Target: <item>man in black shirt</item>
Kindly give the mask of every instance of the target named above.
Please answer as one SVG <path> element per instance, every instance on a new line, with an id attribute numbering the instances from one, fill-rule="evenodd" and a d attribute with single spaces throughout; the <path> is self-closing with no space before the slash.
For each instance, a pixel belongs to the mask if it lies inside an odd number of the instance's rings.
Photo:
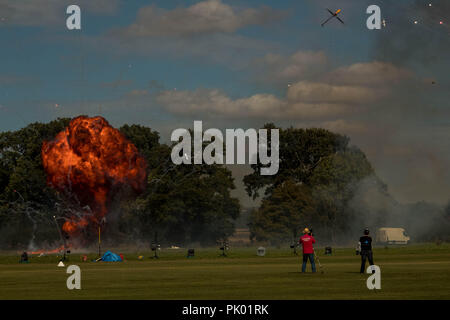
<path id="1" fill-rule="evenodd" d="M 368 259 L 370 265 L 374 265 L 373 261 L 372 246 L 372 239 L 369 235 L 369 230 L 367 227 L 364 231 L 364 236 L 360 237 L 359 243 L 360 243 L 361 250 L 360 255 L 361 253 L 361 266 L 360 273 L 364 273 L 365 269 L 366 259 Z"/>

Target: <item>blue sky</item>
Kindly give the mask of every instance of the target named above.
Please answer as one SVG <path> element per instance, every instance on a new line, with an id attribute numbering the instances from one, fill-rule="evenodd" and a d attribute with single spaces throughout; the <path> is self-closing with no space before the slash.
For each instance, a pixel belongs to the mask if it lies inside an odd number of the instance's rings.
<path id="1" fill-rule="evenodd" d="M 444 203 L 449 198 L 450 176 L 446 167 L 450 161 L 448 146 L 449 130 L 449 38 L 448 17 L 450 6 L 446 1 L 378 1 L 388 25 L 380 30 L 367 30 L 365 10 L 372 1 L 342 0 L 251 1 L 211 0 L 196 1 L 79 0 L 74 2 L 63 0 L 0 0 L 0 131 L 15 130 L 35 121 L 47 122 L 59 117 L 73 117 L 81 114 L 102 115 L 114 126 L 136 122 L 161 131 L 162 139 L 167 141 L 171 131 L 179 127 L 192 127 L 194 120 L 204 120 L 204 126 L 223 128 L 257 127 L 271 121 L 281 126 L 322 127 L 347 135 L 366 153 L 381 177 L 401 202 L 426 200 Z M 77 3 L 82 9 L 82 30 L 66 30 L 66 5 Z M 333 19 L 323 28 L 319 24 L 329 16 L 325 8 L 340 9 L 345 26 Z"/>
<path id="2" fill-rule="evenodd" d="M 136 88 L 145 88 L 150 80 L 155 80 L 168 87 L 184 90 L 192 90 L 199 87 L 212 88 L 220 87 L 233 97 L 237 97 L 257 93 L 262 90 L 281 94 L 279 89 L 268 86 L 255 85 L 247 76 L 228 64 L 205 61 L 204 57 L 186 55 L 177 57 L 151 56 L 139 53 L 123 54 L 119 56 L 105 48 L 93 48 L 85 43 L 95 37 L 100 37 L 112 29 L 127 26 L 135 20 L 137 11 L 142 5 L 143 1 L 128 1 L 121 4 L 114 15 L 104 16 L 97 12 L 93 14 L 82 8 L 82 31 L 68 31 L 64 25 L 65 12 L 61 9 L 61 24 L 30 26 L 13 25 L 0 28 L 0 37 L 7 45 L 3 47 L 0 53 L 3 74 L 26 78 L 30 89 L 25 95 L 20 84 L 11 84 L 2 88 L 3 102 L 28 101 L 54 101 L 62 105 L 68 101 L 75 101 L 80 98 L 81 91 L 90 100 L 107 99 L 124 92 L 95 88 L 99 84 L 121 79 L 131 79 Z M 311 1 L 233 1 L 244 8 L 266 5 L 277 10 L 283 10 L 286 17 L 266 26 L 249 26 L 238 30 L 233 34 L 268 43 L 277 52 L 289 54 L 298 50 L 324 50 L 339 63 L 366 60 L 371 37 L 364 25 L 364 6 L 360 6 L 361 15 L 347 19 L 351 22 L 360 21 L 358 28 L 346 29 L 338 26 L 332 21 L 326 29 L 318 28 L 317 23 L 326 18 L 328 13 L 320 6 L 313 5 Z M 153 1 L 147 3 L 170 10 L 194 1 Z M 1 123 L 3 130 L 16 129 L 23 125 L 12 119 Z M 265 55 L 264 51 L 253 50 L 247 53 L 252 57 Z M 34 119 L 34 115 L 26 118 L 31 123 Z M 353 50 L 345 50 L 349 46 Z"/>

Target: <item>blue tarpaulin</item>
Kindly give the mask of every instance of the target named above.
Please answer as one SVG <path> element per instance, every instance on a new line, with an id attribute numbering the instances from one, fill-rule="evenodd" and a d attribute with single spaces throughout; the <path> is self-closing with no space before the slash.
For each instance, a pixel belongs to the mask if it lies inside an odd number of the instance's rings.
<path id="1" fill-rule="evenodd" d="M 107 251 L 102 257 L 101 261 L 114 262 L 121 262 L 122 260 L 122 258 L 118 255 L 114 253 L 110 252 L 112 251 Z"/>

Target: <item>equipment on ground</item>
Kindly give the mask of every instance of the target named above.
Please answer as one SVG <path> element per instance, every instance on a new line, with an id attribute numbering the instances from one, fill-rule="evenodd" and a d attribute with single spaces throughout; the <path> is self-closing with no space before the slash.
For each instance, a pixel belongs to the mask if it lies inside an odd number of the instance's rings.
<path id="1" fill-rule="evenodd" d="M 227 241 L 225 240 L 223 240 L 220 244 L 220 248 L 219 248 L 222 252 L 220 256 L 227 257 L 226 251 L 230 250 L 229 249 L 229 245 Z"/>
<path id="2" fill-rule="evenodd" d="M 326 247 L 325 248 L 325 253 L 323 254 L 328 255 L 332 255 L 332 247 L 328 246 Z"/>
<path id="3" fill-rule="evenodd" d="M 100 260 L 102 261 L 109 262 L 122 262 L 122 258 L 118 255 L 108 250 L 108 252 L 107 250 L 103 256 L 102 256 Z"/>
<path id="4" fill-rule="evenodd" d="M 161 247 L 159 243 L 158 242 L 157 237 L 157 233 L 156 231 L 154 240 L 151 244 L 151 251 L 155 252 L 154 253 L 153 259 L 157 259 L 159 258 L 158 253 L 159 250 L 160 252 L 160 247 Z"/>
<path id="5" fill-rule="evenodd" d="M 258 248 L 257 249 L 257 255 L 260 256 L 265 256 L 266 250 L 264 247 L 260 247 Z"/>
<path id="6" fill-rule="evenodd" d="M 297 256 L 298 256 L 297 248 L 299 244 L 297 243 L 299 242 L 293 242 L 290 246 L 291 249 L 293 249 L 293 254 Z"/>
<path id="7" fill-rule="evenodd" d="M 322 266 L 320 262 L 320 260 L 316 254 L 314 250 L 314 257 L 317 262 L 318 262 L 319 266 L 319 268 L 322 274 L 324 273 L 323 267 Z"/>
<path id="8" fill-rule="evenodd" d="M 20 263 L 26 263 L 30 262 L 28 260 L 28 255 L 26 251 L 24 251 L 21 256 Z"/>
<path id="9" fill-rule="evenodd" d="M 195 254 L 195 251 L 192 247 L 191 249 L 188 249 L 187 256 L 187 258 L 193 258 Z"/>
<path id="10" fill-rule="evenodd" d="M 69 257 L 71 252 L 70 250 L 64 250 L 64 255 L 63 253 L 62 261 L 69 261 Z"/>

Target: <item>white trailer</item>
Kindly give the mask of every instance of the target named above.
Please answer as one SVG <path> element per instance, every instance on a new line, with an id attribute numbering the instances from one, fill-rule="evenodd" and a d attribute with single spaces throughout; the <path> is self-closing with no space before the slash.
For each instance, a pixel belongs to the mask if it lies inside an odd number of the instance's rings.
<path id="1" fill-rule="evenodd" d="M 410 239 L 405 230 L 406 229 L 400 228 L 396 228 L 384 227 L 378 229 L 376 235 L 376 241 L 377 243 L 388 244 L 407 244 Z"/>

